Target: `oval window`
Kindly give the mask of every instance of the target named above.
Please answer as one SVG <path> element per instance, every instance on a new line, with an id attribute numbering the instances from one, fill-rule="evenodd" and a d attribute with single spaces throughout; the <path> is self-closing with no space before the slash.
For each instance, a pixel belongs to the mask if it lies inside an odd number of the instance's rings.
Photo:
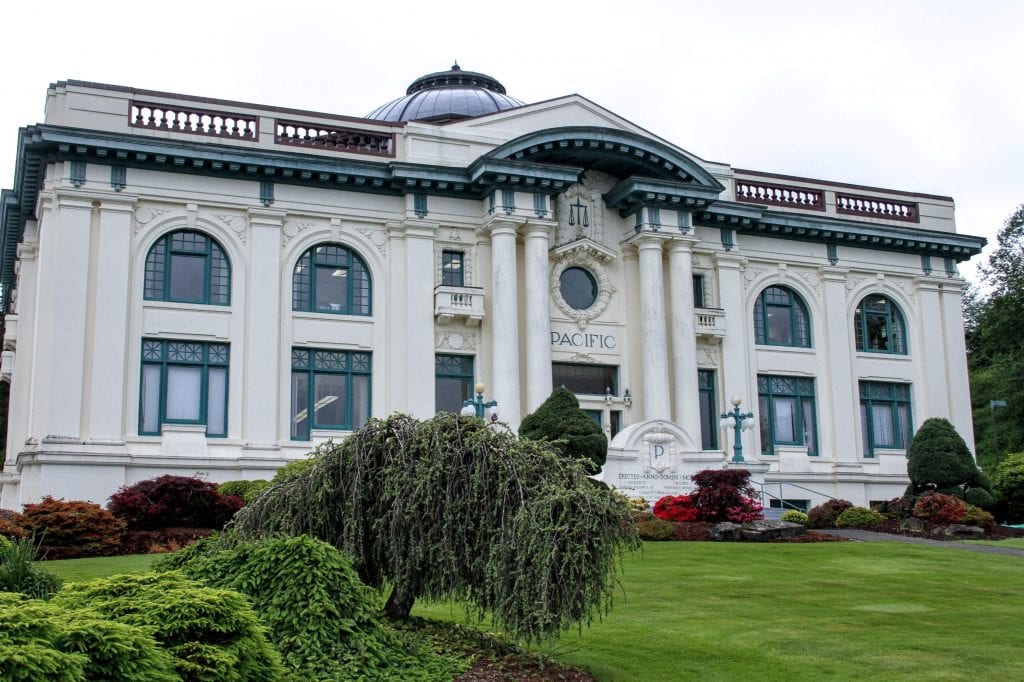
<path id="1" fill-rule="evenodd" d="M 570 307 L 577 310 L 584 310 L 590 308 L 596 300 L 598 295 L 598 288 L 597 283 L 592 274 L 582 267 L 571 267 L 564 270 L 560 276 L 560 291 L 563 298 Z"/>

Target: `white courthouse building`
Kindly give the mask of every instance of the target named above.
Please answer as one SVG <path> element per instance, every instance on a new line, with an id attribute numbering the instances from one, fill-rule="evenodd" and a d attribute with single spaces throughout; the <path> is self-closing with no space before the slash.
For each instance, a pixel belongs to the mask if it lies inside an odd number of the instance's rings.
<path id="1" fill-rule="evenodd" d="M 265 477 L 326 439 L 342 437 L 369 418 L 399 411 L 426 418 L 441 409 L 457 410 L 478 380 L 512 429 L 559 385 L 568 386 L 611 439 L 605 481 L 647 499 L 690 489 L 689 476 L 699 469 L 744 465 L 772 496 L 812 506 L 833 495 L 862 504 L 899 495 L 907 484 L 905 450 L 910 433 L 927 417 L 946 417 L 973 443 L 961 309 L 962 281 L 955 265 L 979 253 L 985 240 L 956 233 L 952 198 L 746 170 L 706 160 L 576 94 L 531 104 L 511 98 L 495 78 L 455 68 L 417 79 L 405 95 L 362 118 L 74 81 L 49 86 L 44 121 L 21 129 L 13 190 L 3 190 L 0 269 L 5 315 L 1 375 L 12 386 L 0 507 L 13 508 L 48 495 L 102 502 L 120 486 L 166 473 L 203 476 L 214 481 Z M 742 464 L 734 464 L 733 430 L 719 424 L 735 395 L 753 428 L 742 432 Z"/>

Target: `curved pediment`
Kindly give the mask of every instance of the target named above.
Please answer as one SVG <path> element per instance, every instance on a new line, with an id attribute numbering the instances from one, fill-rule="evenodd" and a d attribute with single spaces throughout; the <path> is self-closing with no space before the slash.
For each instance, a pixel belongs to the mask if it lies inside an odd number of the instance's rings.
<path id="1" fill-rule="evenodd" d="M 661 142 L 627 131 L 598 127 L 561 127 L 529 133 L 504 144 L 488 153 L 483 158 L 511 160 L 560 165 L 597 170 L 619 178 L 634 176 L 685 183 L 720 191 L 725 188 L 691 157 Z"/>

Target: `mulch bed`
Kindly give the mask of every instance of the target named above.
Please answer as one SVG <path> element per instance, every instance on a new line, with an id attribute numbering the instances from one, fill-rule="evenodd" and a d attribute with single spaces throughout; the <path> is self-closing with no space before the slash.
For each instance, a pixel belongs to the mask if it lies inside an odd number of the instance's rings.
<path id="1" fill-rule="evenodd" d="M 887 520 L 881 523 L 861 529 L 868 531 L 940 541 L 957 541 L 961 539 L 945 534 L 943 526 L 936 526 L 926 525 L 922 531 L 900 530 L 900 520 Z M 1024 529 L 1014 528 L 1008 528 L 1004 526 L 997 526 L 987 530 L 983 539 L 990 540 L 999 540 L 1017 537 L 1024 537 Z"/>
<path id="2" fill-rule="evenodd" d="M 493 681 L 510 682 L 531 682 L 554 681 L 581 682 L 595 682 L 595 678 L 580 670 L 565 667 L 550 661 L 542 662 L 533 657 L 522 655 L 511 655 L 498 658 L 487 656 L 480 657 L 470 670 L 455 678 L 455 682 L 489 682 Z"/>

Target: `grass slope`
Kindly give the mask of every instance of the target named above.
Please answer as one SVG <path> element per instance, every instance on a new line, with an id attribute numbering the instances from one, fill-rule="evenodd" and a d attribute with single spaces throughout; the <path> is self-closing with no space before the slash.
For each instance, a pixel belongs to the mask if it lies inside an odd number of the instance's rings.
<path id="1" fill-rule="evenodd" d="M 1024 617 L 1024 561 L 1018 558 L 987 555 L 952 549 L 880 543 L 774 544 L 646 543 L 643 555 L 625 559 L 624 592 L 608 618 L 579 634 L 572 632 L 553 645 L 556 659 L 588 669 L 600 680 L 729 680 L 914 679 L 1024 679 L 1024 632 L 1019 626 Z M 417 605 L 415 615 L 460 620 L 462 611 L 449 605 Z"/>
<path id="2" fill-rule="evenodd" d="M 152 563 L 162 556 L 161 554 L 149 554 L 145 555 L 133 555 L 66 560 L 42 561 L 40 565 L 52 571 L 68 582 L 82 581 L 111 575 L 140 572 L 147 570 Z"/>
<path id="3" fill-rule="evenodd" d="M 1004 547 L 1016 549 L 1024 549 L 1024 538 L 1010 538 L 1003 540 L 973 540 L 963 541 L 969 544 L 988 545 L 998 547 Z"/>

